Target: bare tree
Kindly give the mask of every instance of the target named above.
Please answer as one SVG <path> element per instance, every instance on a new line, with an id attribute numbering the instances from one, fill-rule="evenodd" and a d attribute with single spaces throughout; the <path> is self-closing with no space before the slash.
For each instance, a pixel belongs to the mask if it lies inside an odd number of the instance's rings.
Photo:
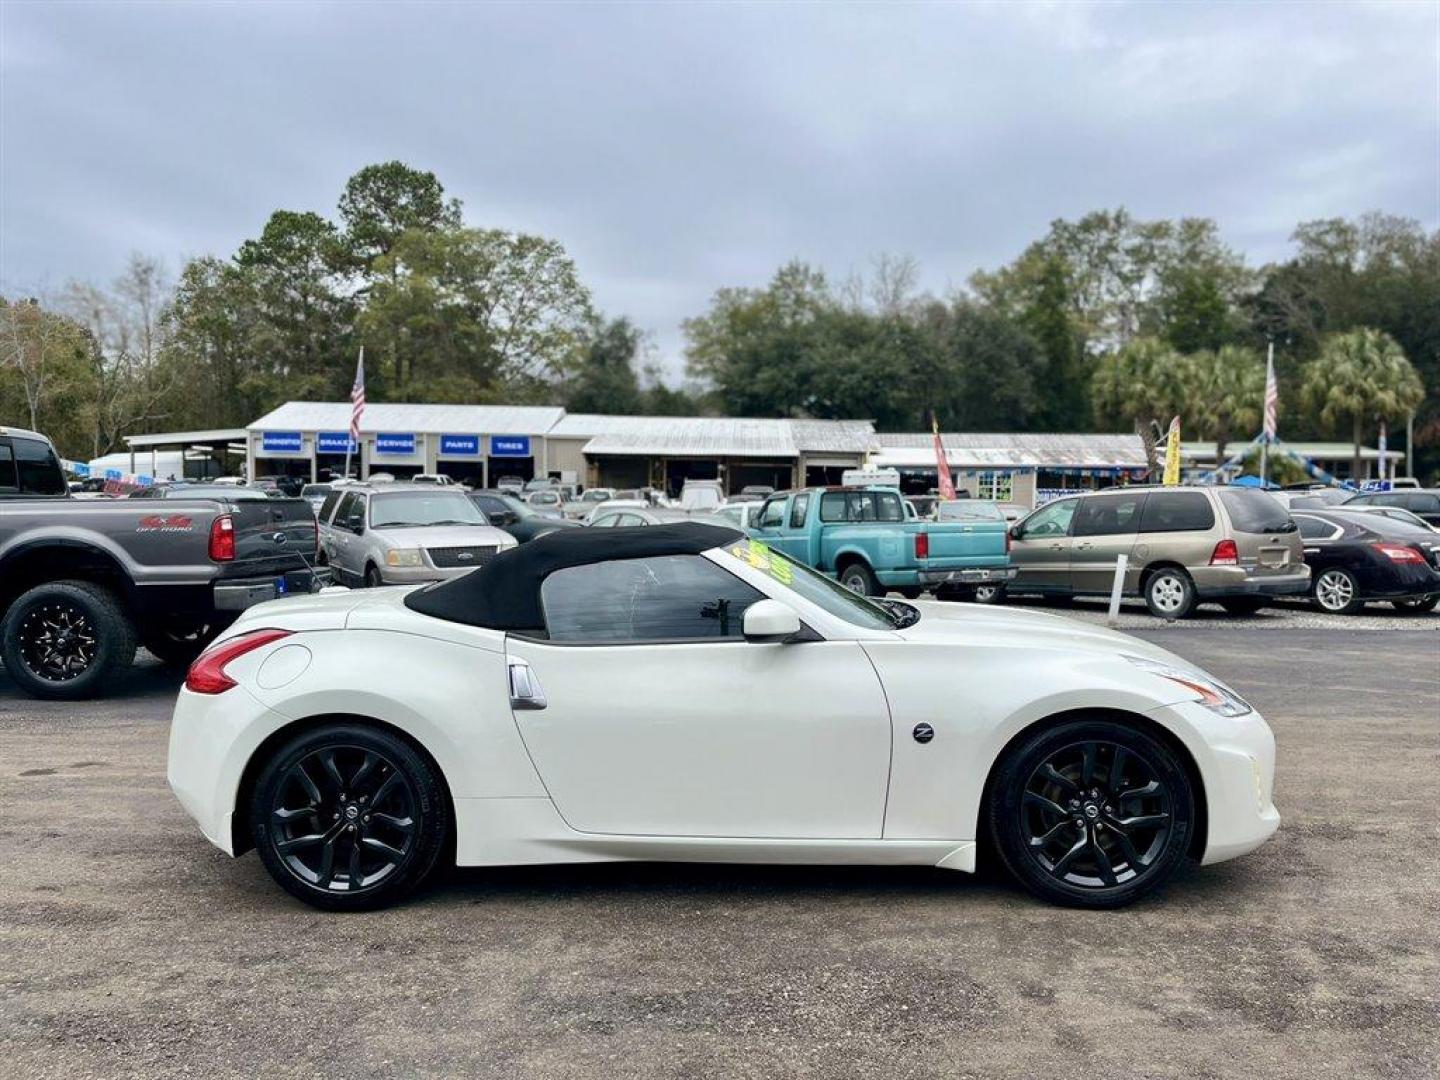
<path id="1" fill-rule="evenodd" d="M 920 264 L 914 256 L 882 253 L 872 258 L 872 279 L 869 286 L 870 299 L 880 314 L 896 314 L 904 311 L 913 301 L 919 280 Z"/>
<path id="2" fill-rule="evenodd" d="M 166 415 L 164 406 L 174 387 L 174 377 L 161 365 L 165 314 L 173 292 L 157 259 L 133 253 L 123 274 L 106 290 L 89 283 L 71 282 L 64 301 L 71 316 L 88 330 L 92 344 L 92 366 L 94 374 L 94 455 L 100 456 L 114 449 L 126 433 Z"/>

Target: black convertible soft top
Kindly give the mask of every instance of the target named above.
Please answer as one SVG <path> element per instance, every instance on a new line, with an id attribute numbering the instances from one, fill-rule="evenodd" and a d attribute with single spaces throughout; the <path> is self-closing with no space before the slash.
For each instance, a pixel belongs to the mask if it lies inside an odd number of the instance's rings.
<path id="1" fill-rule="evenodd" d="M 733 528 L 691 522 L 655 526 L 559 530 L 495 555 L 491 561 L 467 575 L 414 591 L 405 597 L 406 606 L 419 613 L 448 621 L 508 631 L 531 631 L 545 627 L 540 598 L 540 586 L 547 575 L 562 568 L 607 561 L 671 555 L 693 555 L 743 539 L 744 534 Z"/>

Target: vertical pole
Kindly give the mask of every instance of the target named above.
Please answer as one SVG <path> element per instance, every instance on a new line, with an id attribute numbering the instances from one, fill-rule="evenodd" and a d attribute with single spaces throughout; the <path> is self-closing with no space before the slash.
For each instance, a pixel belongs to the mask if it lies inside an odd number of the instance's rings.
<path id="1" fill-rule="evenodd" d="M 1260 477 L 1262 491 L 1267 486 L 1268 478 L 1268 454 L 1270 439 L 1268 431 L 1263 433 Z M 1273 364 L 1274 346 L 1272 337 L 1267 344 L 1267 373 L 1273 370 Z"/>
<path id="2" fill-rule="evenodd" d="M 1124 585 L 1128 562 L 1128 555 L 1123 553 L 1117 556 L 1116 566 L 1108 610 L 1107 622 L 1113 628 L 1118 625 L 1119 606 Z"/>
<path id="3" fill-rule="evenodd" d="M 1407 417 L 1406 440 L 1406 454 L 1407 476 L 1414 477 L 1413 436 L 1414 412 L 1412 411 Z"/>

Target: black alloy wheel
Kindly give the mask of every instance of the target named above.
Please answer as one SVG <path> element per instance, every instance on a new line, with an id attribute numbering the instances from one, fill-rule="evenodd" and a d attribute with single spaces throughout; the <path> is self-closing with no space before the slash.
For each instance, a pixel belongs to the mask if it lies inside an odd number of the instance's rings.
<path id="1" fill-rule="evenodd" d="M 355 725 L 334 725 L 301 736 L 273 758 L 263 769 L 251 807 L 252 832 L 265 867 L 282 887 L 314 906 L 335 910 L 360 910 L 392 903 L 415 890 L 434 867 L 449 828 L 447 805 L 434 768 L 404 741 L 382 730 Z"/>
<path id="2" fill-rule="evenodd" d="M 155 628 L 146 634 L 143 640 L 143 646 L 166 666 L 187 666 L 194 661 L 219 632 L 219 626 L 206 623 L 193 626 L 176 626 Z"/>
<path id="3" fill-rule="evenodd" d="M 34 696 L 73 700 L 93 696 L 131 665 L 136 649 L 135 629 L 113 592 L 93 582 L 72 580 L 43 583 L 22 594 L 10 606 L 0 623 L 0 645 L 7 671 L 23 689 Z"/>
<path id="4" fill-rule="evenodd" d="M 1193 794 L 1184 769 L 1165 745 L 1135 728 L 1115 721 L 1065 723 L 1028 741 L 1002 763 L 990 802 L 991 831 L 997 848 L 1011 874 L 1034 893 L 1046 899 L 1075 906 L 1114 907 L 1128 903 L 1164 883 L 1185 856 L 1193 826 Z"/>

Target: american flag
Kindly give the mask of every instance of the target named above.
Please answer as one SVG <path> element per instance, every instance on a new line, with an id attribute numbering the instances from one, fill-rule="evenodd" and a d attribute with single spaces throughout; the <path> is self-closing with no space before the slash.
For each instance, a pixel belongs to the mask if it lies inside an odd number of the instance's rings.
<path id="1" fill-rule="evenodd" d="M 355 378 L 351 392 L 352 412 L 350 424 L 350 436 L 352 441 L 358 443 L 360 436 L 360 426 L 366 402 L 365 393 L 365 384 L 362 345 L 360 349 Z"/>
<path id="2" fill-rule="evenodd" d="M 937 461 L 937 487 L 940 498 L 944 500 L 954 500 L 957 496 L 949 466 L 948 459 L 938 427 L 938 418 L 932 411 L 932 430 L 934 442 L 934 449 Z"/>
<path id="3" fill-rule="evenodd" d="M 1267 359 L 1267 368 L 1263 410 L 1263 433 L 1266 441 L 1270 442 L 1275 439 L 1277 432 L 1278 389 L 1274 369 L 1272 344 Z"/>

